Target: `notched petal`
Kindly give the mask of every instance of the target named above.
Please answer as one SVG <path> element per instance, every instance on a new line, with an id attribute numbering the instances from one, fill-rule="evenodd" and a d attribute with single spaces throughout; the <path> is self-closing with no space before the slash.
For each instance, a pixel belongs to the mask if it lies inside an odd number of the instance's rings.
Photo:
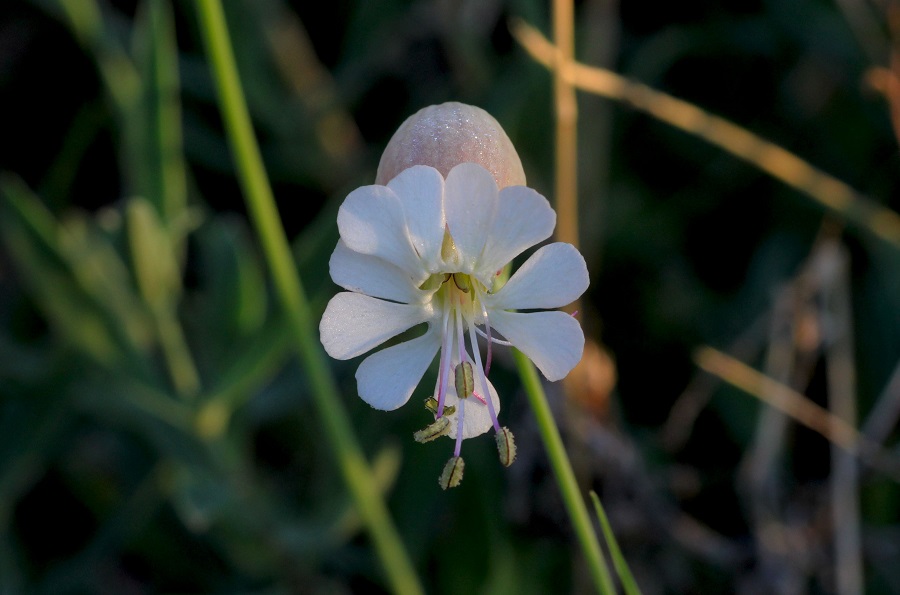
<path id="1" fill-rule="evenodd" d="M 490 320 L 493 327 L 502 334 L 516 347 L 531 359 L 549 381 L 558 381 L 565 377 L 578 363 L 582 356 L 584 345 L 584 336 L 580 324 L 570 315 L 560 311 L 523 313 L 500 311 L 492 311 Z"/>
<path id="2" fill-rule="evenodd" d="M 589 284 L 589 277 L 586 265 L 583 257 L 574 246 L 564 243 L 553 243 L 539 249 L 517 270 L 503 287 L 495 294 L 486 296 L 485 301 L 493 308 L 502 310 L 517 309 L 538 309 L 562 307 L 573 302 L 585 292 Z"/>
<path id="3" fill-rule="evenodd" d="M 462 163 L 451 170 L 446 178 L 444 197 L 444 208 L 447 226 L 460 257 L 462 272 L 471 273 L 480 257 L 495 213 L 498 194 L 497 186 L 492 175 L 481 166 L 473 163 Z"/>
<path id="4" fill-rule="evenodd" d="M 520 186 L 513 186 L 502 189 L 498 196 L 496 212 L 491 224 L 482 256 L 478 264 L 479 276 L 487 275 L 503 267 L 524 251 L 550 237 L 556 224 L 556 215 L 546 198 L 531 188 Z"/>
<path id="5" fill-rule="evenodd" d="M 362 354 L 415 325 L 427 321 L 432 315 L 431 305 L 409 305 L 390 302 L 351 292 L 341 292 L 333 297 L 328 304 L 319 325 L 320 339 L 327 353 L 337 359 L 348 359 Z"/>
<path id="6" fill-rule="evenodd" d="M 435 330 L 430 329 L 423 336 L 384 349 L 366 358 L 360 365 L 356 373 L 359 396 L 374 408 L 384 410 L 394 410 L 406 403 L 416 388 L 429 365 L 436 355 L 440 342 L 440 334 Z"/>
<path id="7" fill-rule="evenodd" d="M 412 245 L 407 228 L 401 201 L 390 188 L 382 186 L 364 186 L 350 193 L 339 208 L 337 221 L 341 239 L 352 251 L 379 257 L 403 269 L 416 281 L 420 283 L 428 276 Z"/>
<path id="8" fill-rule="evenodd" d="M 336 284 L 347 290 L 379 298 L 406 303 L 423 302 L 432 292 L 423 291 L 417 288 L 407 273 L 398 267 L 376 256 L 354 252 L 340 239 L 329 261 L 331 277 Z"/>

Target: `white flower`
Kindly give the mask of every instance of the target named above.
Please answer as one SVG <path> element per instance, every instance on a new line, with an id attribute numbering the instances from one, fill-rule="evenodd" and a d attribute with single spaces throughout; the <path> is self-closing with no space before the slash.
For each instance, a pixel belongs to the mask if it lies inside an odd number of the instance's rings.
<path id="1" fill-rule="evenodd" d="M 421 165 L 405 169 L 385 186 L 374 185 L 358 188 L 347 197 L 337 213 L 340 238 L 329 265 L 333 280 L 346 290 L 330 300 L 320 324 L 321 341 L 330 356 L 344 360 L 364 354 L 393 337 L 421 323 L 427 323 L 425 334 L 374 353 L 363 361 L 356 372 L 359 396 L 376 409 L 393 410 L 406 403 L 439 350 L 440 364 L 434 395 L 438 402 L 436 417 L 441 418 L 445 406 L 456 407 L 450 417 L 449 436 L 457 439 L 456 457 L 460 440 L 501 428 L 497 420 L 500 402 L 486 375 L 490 365 L 490 345 L 484 362 L 476 335 L 489 336 L 491 342 L 515 346 L 527 355 L 550 381 L 561 380 L 581 359 L 584 341 L 582 329 L 573 317 L 561 311 L 534 311 L 561 307 L 574 301 L 588 288 L 588 275 L 583 256 L 570 244 L 553 243 L 536 250 L 504 285 L 499 281 L 501 272 L 518 254 L 550 237 L 555 225 L 555 214 L 545 197 L 525 186 L 510 186 L 499 191 L 492 175 L 478 164 L 463 163 L 453 168 L 444 179 L 436 169 Z M 453 381 L 455 370 L 463 362 L 470 362 L 475 376 L 473 393 L 460 398 Z M 496 339 L 498 331 L 506 340 Z"/>

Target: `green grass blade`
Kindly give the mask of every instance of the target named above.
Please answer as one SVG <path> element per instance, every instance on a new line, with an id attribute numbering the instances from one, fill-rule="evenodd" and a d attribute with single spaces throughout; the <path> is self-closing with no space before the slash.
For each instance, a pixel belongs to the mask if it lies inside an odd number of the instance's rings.
<path id="1" fill-rule="evenodd" d="M 626 595 L 640 595 L 641 592 L 621 552 L 599 498 L 595 492 L 591 491 L 590 493 L 604 536 L 608 549 L 621 584 Z"/>
<path id="2" fill-rule="evenodd" d="M 302 364 L 309 379 L 315 403 L 323 420 L 326 437 L 334 453 L 355 504 L 369 531 L 392 588 L 397 593 L 421 593 L 422 589 L 407 553 L 389 515 L 384 501 L 374 489 L 376 481 L 358 443 L 339 394 L 328 362 L 318 340 L 315 323 L 288 244 L 254 134 L 239 78 L 221 3 L 215 0 L 203 0 L 197 3 L 197 11 L 211 69 L 218 91 L 220 106 L 248 208 L 272 274 L 278 297 L 291 325 Z"/>
<path id="3" fill-rule="evenodd" d="M 584 501 L 577 484 L 571 464 L 569 460 L 539 377 L 531 361 L 518 350 L 514 349 L 513 354 L 522 382 L 538 424 L 539 431 L 566 508 L 587 562 L 596 588 L 599 593 L 614 595 L 615 591 L 607 564 L 604 558 Z"/>
<path id="4" fill-rule="evenodd" d="M 178 55 L 172 10 L 168 0 L 147 0 L 142 6 L 135 23 L 134 46 L 135 61 L 145 83 L 142 96 L 142 109 L 146 115 L 144 137 L 147 159 L 142 178 L 144 188 L 141 193 L 152 201 L 167 229 L 184 216 L 187 200 L 186 174 L 183 151 Z"/>

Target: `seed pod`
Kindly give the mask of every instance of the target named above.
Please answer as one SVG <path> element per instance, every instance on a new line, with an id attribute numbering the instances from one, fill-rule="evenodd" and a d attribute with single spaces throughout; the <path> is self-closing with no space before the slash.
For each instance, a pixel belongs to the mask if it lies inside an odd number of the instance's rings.
<path id="1" fill-rule="evenodd" d="M 473 394 L 475 388 L 474 383 L 474 373 L 471 363 L 467 362 L 463 362 L 455 368 L 455 384 L 457 395 L 460 399 L 467 398 Z"/>
<path id="2" fill-rule="evenodd" d="M 504 466 L 509 467 L 514 462 L 516 455 L 516 447 L 512 433 L 508 428 L 504 426 L 495 435 L 495 439 L 497 444 L 500 461 Z"/>
<path id="3" fill-rule="evenodd" d="M 451 457 L 445 466 L 442 473 L 439 478 L 439 483 L 442 489 L 446 489 L 458 486 L 462 480 L 464 469 L 464 461 L 462 457 Z"/>
<path id="4" fill-rule="evenodd" d="M 375 184 L 384 185 L 402 171 L 415 165 L 427 165 L 435 168 L 445 177 L 454 166 L 466 162 L 477 163 L 492 173 L 499 189 L 512 185 L 525 185 L 526 181 L 521 162 L 510 140 L 497 121 L 485 111 L 475 106 L 452 102 L 426 107 L 411 116 L 401 124 L 387 145 L 379 163 Z"/>
<path id="5" fill-rule="evenodd" d="M 423 443 L 429 442 L 448 433 L 450 428 L 450 421 L 447 416 L 442 416 L 425 428 L 414 433 L 414 439 L 416 442 Z"/>

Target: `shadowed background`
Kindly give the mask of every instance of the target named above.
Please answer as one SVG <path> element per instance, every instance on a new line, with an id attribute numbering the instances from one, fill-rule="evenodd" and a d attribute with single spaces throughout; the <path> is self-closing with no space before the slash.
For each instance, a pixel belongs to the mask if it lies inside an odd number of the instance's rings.
<path id="1" fill-rule="evenodd" d="M 349 592 L 387 588 L 328 449 L 243 206 L 191 3 L 15 1 L 0 5 L 0 476 L 0 591 L 14 593 Z M 696 137 L 619 103 L 578 93 L 579 230 L 592 281 L 579 316 L 596 345 L 589 352 L 585 384 L 547 387 L 581 484 L 601 495 L 622 549 L 644 592 L 848 592 L 835 577 L 844 565 L 857 565 L 867 593 L 900 592 L 900 503 L 895 402 L 900 404 L 900 381 L 888 386 L 900 358 L 900 248 L 856 202 L 839 213 Z M 520 153 L 530 185 L 554 201 L 553 75 L 524 51 L 509 29 L 514 18 L 550 35 L 550 8 L 544 1 L 224 2 L 241 76 L 267 167 L 303 282 L 318 313 L 335 291 L 326 264 L 337 239 L 336 208 L 351 189 L 373 181 L 380 152 L 401 121 L 423 106 L 453 100 L 479 105 L 500 121 Z M 897 5 L 886 1 L 595 2 L 576 3 L 575 55 L 717 114 L 789 150 L 883 206 L 898 210 L 898 146 L 891 114 L 900 110 L 893 54 Z M 357 361 L 332 362 L 355 427 L 407 547 L 428 592 L 583 592 L 591 587 L 510 359 L 500 348 L 492 377 L 504 401 L 503 420 L 516 434 L 520 457 L 509 471 L 499 468 L 491 439 L 470 441 L 463 486 L 445 494 L 436 483 L 451 443 L 414 444 L 411 433 L 426 423 L 422 389 L 397 413 L 374 412 L 354 395 Z M 714 377 L 699 371 L 693 356 L 706 344 L 727 353 L 846 419 L 848 404 L 876 451 L 858 471 L 823 435 L 773 410 L 742 389 L 728 360 Z M 841 484 L 859 496 L 859 517 L 841 518 Z M 860 537 L 853 551 L 841 550 L 841 534 Z"/>

